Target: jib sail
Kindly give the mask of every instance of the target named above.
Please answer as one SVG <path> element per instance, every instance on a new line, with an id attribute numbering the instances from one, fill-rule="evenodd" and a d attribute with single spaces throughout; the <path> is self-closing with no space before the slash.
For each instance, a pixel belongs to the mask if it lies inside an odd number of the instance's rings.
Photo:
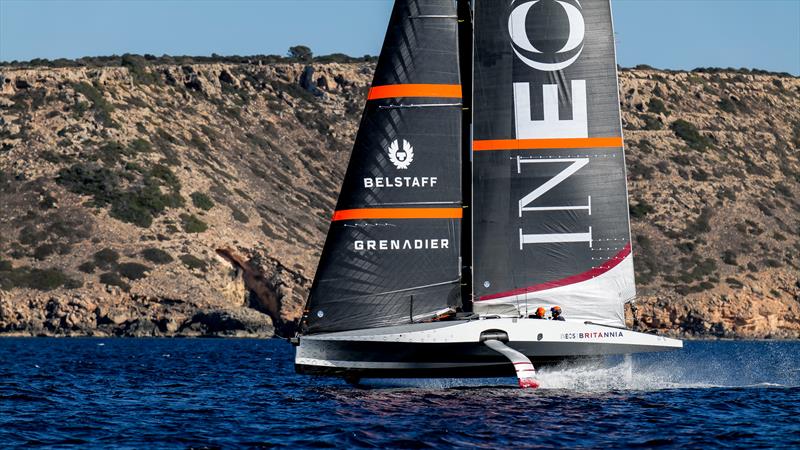
<path id="1" fill-rule="evenodd" d="M 507 1 L 477 0 L 475 7 L 474 117 L 473 122 L 474 311 L 481 313 L 525 314 L 540 306 L 560 305 L 568 319 L 579 319 L 623 326 L 624 303 L 635 296 L 612 20 L 609 0 L 525 0 Z"/>
<path id="2" fill-rule="evenodd" d="M 453 0 L 397 0 L 395 4 L 349 164 L 312 287 L 303 322 L 305 332 L 312 333 L 358 329 L 402 324 L 429 319 L 460 303 L 460 263 L 459 259 L 461 206 L 461 91 L 459 71 L 456 10 Z"/>

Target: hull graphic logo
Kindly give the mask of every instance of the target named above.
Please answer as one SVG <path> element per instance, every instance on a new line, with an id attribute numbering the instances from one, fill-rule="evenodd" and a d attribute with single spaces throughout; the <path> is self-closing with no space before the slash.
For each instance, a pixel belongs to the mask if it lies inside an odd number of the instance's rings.
<path id="1" fill-rule="evenodd" d="M 394 140 L 388 147 L 388 154 L 390 162 L 398 169 L 403 170 L 407 169 L 414 160 L 414 149 L 408 141 L 404 140 L 402 142 L 402 147 L 401 149 L 398 140 Z"/>
<path id="2" fill-rule="evenodd" d="M 585 22 L 580 10 L 580 3 L 576 0 L 575 5 L 566 1 L 558 0 L 534 0 L 518 4 L 511 12 L 508 22 L 508 29 L 512 42 L 512 48 L 517 57 L 525 64 L 537 70 L 544 71 L 555 71 L 564 69 L 576 61 L 582 52 L 585 33 Z M 569 24 L 569 33 L 566 41 L 560 49 L 554 52 L 545 52 L 538 49 L 528 33 L 527 22 L 531 9 L 541 2 L 540 8 L 550 3 L 549 7 L 555 7 L 556 2 L 563 9 Z M 534 30 L 546 40 L 547 30 L 542 26 Z"/>

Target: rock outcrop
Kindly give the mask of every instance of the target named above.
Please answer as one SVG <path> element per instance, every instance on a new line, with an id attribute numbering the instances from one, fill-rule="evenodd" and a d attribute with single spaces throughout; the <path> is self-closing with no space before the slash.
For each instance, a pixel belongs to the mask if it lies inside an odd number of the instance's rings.
<path id="1" fill-rule="evenodd" d="M 374 67 L 372 63 L 129 64 L 123 67 L 0 68 L 0 333 L 17 335 L 250 336 L 288 335 L 303 310 Z M 629 309 L 629 324 L 639 329 L 696 337 L 800 338 L 800 160 L 800 80 L 792 77 L 736 72 L 692 73 L 622 70 L 621 86 L 639 299 Z"/>

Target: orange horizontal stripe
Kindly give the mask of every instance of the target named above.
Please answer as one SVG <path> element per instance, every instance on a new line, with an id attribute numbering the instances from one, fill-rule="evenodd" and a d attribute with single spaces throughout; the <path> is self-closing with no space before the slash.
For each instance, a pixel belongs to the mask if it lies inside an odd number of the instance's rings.
<path id="1" fill-rule="evenodd" d="M 565 149 L 588 148 L 617 147 L 623 147 L 623 137 L 598 137 L 596 138 L 566 138 L 544 139 L 523 139 L 517 140 L 513 139 L 503 140 L 477 140 L 473 141 L 473 151 L 508 150 L 533 149 Z"/>
<path id="2" fill-rule="evenodd" d="M 451 98 L 462 98 L 462 90 L 460 85 L 440 84 L 398 84 L 396 85 L 391 85 L 375 86 L 370 89 L 368 96 L 368 100 L 405 97 L 428 97 Z"/>
<path id="3" fill-rule="evenodd" d="M 334 212 L 333 221 L 368 219 L 451 219 L 462 218 L 463 213 L 461 208 L 369 208 L 365 209 L 359 209 L 339 210 Z"/>

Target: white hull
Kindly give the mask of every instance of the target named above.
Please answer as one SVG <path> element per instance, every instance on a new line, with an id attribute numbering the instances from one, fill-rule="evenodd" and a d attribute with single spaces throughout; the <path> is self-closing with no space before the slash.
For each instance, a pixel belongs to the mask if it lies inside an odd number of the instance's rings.
<path id="1" fill-rule="evenodd" d="M 483 343 L 489 335 L 500 336 L 507 345 L 525 355 L 537 364 L 610 355 L 674 350 L 682 348 L 682 341 L 649 334 L 581 322 L 566 322 L 517 318 L 495 318 L 475 320 L 459 320 L 321 334 L 300 337 L 295 360 L 296 370 L 301 373 L 363 377 L 444 376 L 497 376 L 514 374 L 513 365 Z"/>

